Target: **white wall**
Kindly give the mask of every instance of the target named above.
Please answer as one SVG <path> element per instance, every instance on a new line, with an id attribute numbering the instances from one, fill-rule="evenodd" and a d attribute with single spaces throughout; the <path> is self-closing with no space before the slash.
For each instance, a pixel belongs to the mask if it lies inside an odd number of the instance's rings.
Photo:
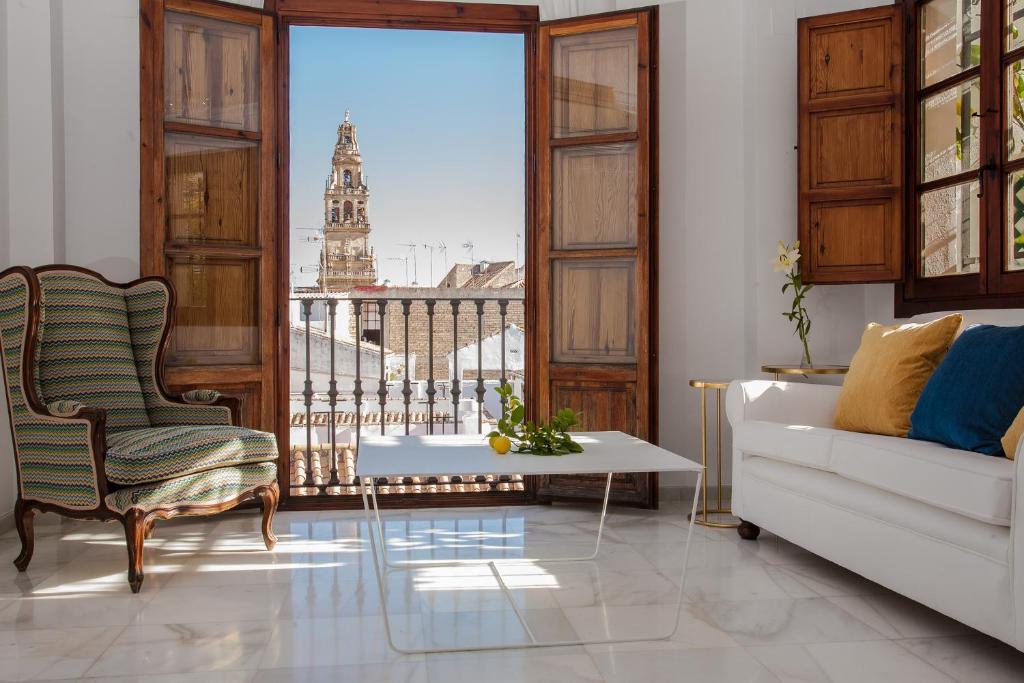
<path id="1" fill-rule="evenodd" d="M 788 307 L 780 276 L 770 270 L 776 242 L 796 237 L 796 18 L 879 4 L 885 0 L 681 0 L 661 3 L 660 18 L 659 94 L 660 98 L 661 442 L 668 448 L 698 457 L 698 393 L 687 386 L 688 379 L 755 377 L 762 362 L 798 361 L 800 348 L 781 312 Z M 0 263 L 34 264 L 63 260 L 95 268 L 116 280 L 138 275 L 138 116 L 138 0 L 0 0 Z M 810 296 L 812 352 L 817 363 L 849 361 L 865 321 L 892 319 L 892 285 L 817 287 Z M 539 0 L 543 20 L 645 5 L 645 0 Z M 0 514 L 11 509 L 12 472 L 0 466 Z M 1024 311 L 978 313 L 978 319 L 1024 324 Z M 0 456 L 10 463 L 6 424 L 0 424 L 7 453 Z"/>
<path id="2" fill-rule="evenodd" d="M 129 280 L 139 275 L 139 61 L 138 0 L 0 0 L 0 266 L 68 262 L 92 268 L 115 280 Z M 0 404 L 0 520 L 12 510 L 16 491 L 6 406 Z"/>

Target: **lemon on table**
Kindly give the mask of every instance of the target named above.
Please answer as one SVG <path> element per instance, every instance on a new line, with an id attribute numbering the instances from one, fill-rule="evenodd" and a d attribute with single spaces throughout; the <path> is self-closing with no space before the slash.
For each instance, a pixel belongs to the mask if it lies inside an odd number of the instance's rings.
<path id="1" fill-rule="evenodd" d="M 502 455 L 507 454 L 510 450 L 512 446 L 512 442 L 508 437 L 502 436 L 495 436 L 490 439 L 490 446 L 497 454 Z"/>

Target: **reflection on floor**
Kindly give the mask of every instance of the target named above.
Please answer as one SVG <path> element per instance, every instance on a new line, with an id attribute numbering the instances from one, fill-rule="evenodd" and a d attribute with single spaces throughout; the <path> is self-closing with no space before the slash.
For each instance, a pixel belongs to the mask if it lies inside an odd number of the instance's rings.
<path id="1" fill-rule="evenodd" d="M 38 517 L 36 555 L 27 573 L 19 576 L 9 562 L 18 552 L 14 534 L 0 537 L 0 680 L 71 679 L 142 681 L 341 681 L 417 683 L 584 681 L 812 682 L 1021 681 L 1024 655 L 766 533 L 755 543 L 740 541 L 732 530 L 697 530 L 689 561 L 684 616 L 675 640 L 615 646 L 405 657 L 388 650 L 362 513 L 279 513 L 275 526 L 280 542 L 272 554 L 263 550 L 256 513 L 244 512 L 206 520 L 162 522 L 147 547 L 146 580 L 142 593 L 132 596 L 125 581 L 125 547 L 120 526 Z M 586 567 L 532 564 L 506 565 L 503 573 L 536 636 L 547 639 L 652 633 L 665 628 L 671 618 L 684 547 L 682 506 L 669 503 L 660 511 L 612 511 L 600 561 Z M 387 536 L 397 558 L 550 556 L 587 550 L 597 525 L 594 509 L 555 507 L 388 512 Z M 526 636 L 489 570 L 484 566 L 394 572 L 389 579 L 389 602 L 399 636 L 411 642 L 446 645 L 498 640 L 525 641 Z"/>

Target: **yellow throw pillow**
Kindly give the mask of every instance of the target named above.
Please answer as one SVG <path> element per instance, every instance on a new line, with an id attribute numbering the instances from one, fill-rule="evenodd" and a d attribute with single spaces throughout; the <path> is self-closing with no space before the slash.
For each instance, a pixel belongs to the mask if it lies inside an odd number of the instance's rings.
<path id="1" fill-rule="evenodd" d="M 925 385 L 953 341 L 962 321 L 962 315 L 953 314 L 928 323 L 888 326 L 872 323 L 867 326 L 844 381 L 834 418 L 835 428 L 843 430 L 905 437 L 910 429 L 910 417 Z"/>
<path id="2" fill-rule="evenodd" d="M 1024 408 L 1018 414 L 1007 430 L 1001 441 L 1005 456 L 1011 460 L 1015 459 L 1015 454 L 1021 437 L 1024 432 Z"/>

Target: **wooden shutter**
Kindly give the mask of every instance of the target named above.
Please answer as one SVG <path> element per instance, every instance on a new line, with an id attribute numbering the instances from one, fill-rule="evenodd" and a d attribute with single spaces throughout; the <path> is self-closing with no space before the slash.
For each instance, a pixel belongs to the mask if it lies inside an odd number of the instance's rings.
<path id="1" fill-rule="evenodd" d="M 141 261 L 143 275 L 163 275 L 173 283 L 177 297 L 174 323 L 166 354 L 167 378 L 172 389 L 199 385 L 240 397 L 244 424 L 274 431 L 275 319 L 276 298 L 275 169 L 272 17 L 252 9 L 199 0 L 144 0 L 141 5 L 142 110 Z"/>
<path id="2" fill-rule="evenodd" d="M 805 281 L 821 283 L 864 283 L 900 280 L 902 273 L 904 186 L 903 80 L 902 13 L 897 5 L 800 19 L 799 24 L 799 228 Z"/>
<path id="3" fill-rule="evenodd" d="M 536 333 L 534 417 L 548 417 L 559 408 L 572 407 L 582 414 L 581 430 L 618 430 L 651 440 L 655 438 L 652 376 L 655 340 L 652 330 L 656 299 L 652 255 L 654 206 L 652 164 L 652 11 L 639 11 L 542 24 L 539 34 L 537 89 L 538 236 L 534 248 Z M 576 498 L 601 499 L 605 477 L 539 477 L 533 488 L 539 499 Z M 622 474 L 613 481 L 613 501 L 646 506 L 656 505 L 656 474 Z"/>

